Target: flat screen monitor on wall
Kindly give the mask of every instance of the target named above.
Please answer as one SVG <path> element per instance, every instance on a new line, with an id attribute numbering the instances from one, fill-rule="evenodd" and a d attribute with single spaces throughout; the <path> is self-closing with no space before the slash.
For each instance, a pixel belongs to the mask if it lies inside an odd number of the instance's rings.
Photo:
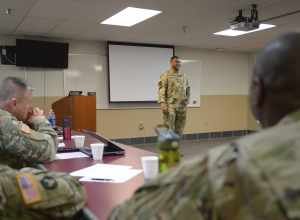
<path id="1" fill-rule="evenodd" d="M 31 67 L 54 68 L 68 68 L 68 49 L 69 47 L 67 43 L 50 42 L 33 40 L 17 39 L 16 42 L 16 66 Z"/>
<path id="2" fill-rule="evenodd" d="M 138 44 L 128 43 L 108 42 L 109 75 L 109 100 L 111 103 L 130 102 L 153 102 L 157 101 L 158 94 L 157 89 L 158 82 L 161 74 L 169 69 L 169 65 L 170 58 L 174 53 L 174 46 L 160 45 Z"/>

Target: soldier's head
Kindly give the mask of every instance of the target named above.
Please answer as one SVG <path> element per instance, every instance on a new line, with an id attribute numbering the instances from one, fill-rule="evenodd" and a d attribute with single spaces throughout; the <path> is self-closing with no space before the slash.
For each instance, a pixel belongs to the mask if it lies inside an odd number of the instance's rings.
<path id="1" fill-rule="evenodd" d="M 25 81 L 19 78 L 13 77 L 7 77 L 1 82 L 0 87 L 0 108 L 9 112 L 19 120 L 26 122 L 32 111 L 32 91 Z"/>
<path id="2" fill-rule="evenodd" d="M 251 99 L 250 97 L 252 110 L 257 120 L 259 120 L 263 127 L 267 127 L 272 126 L 279 122 L 286 115 L 300 109 L 300 33 L 288 33 L 276 39 L 267 45 L 259 55 L 256 60 L 250 89 Z"/>
<path id="3" fill-rule="evenodd" d="M 172 56 L 170 59 L 170 63 L 172 68 L 176 70 L 179 70 L 181 66 L 181 62 L 178 56 Z"/>

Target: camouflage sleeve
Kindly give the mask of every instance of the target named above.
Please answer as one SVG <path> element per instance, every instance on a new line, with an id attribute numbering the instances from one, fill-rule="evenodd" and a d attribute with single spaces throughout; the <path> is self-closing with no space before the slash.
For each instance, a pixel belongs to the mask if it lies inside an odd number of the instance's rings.
<path id="1" fill-rule="evenodd" d="M 214 204 L 213 209 L 213 215 L 218 217 L 217 219 L 227 220 L 236 219 L 262 219 L 283 220 L 300 216 L 298 212 L 299 208 L 299 190 L 294 187 L 298 185 L 293 180 L 299 181 L 298 175 L 291 170 L 300 170 L 295 165 L 295 161 L 291 156 L 296 151 L 289 151 L 296 146 L 289 142 L 285 143 L 281 138 L 279 142 L 280 148 L 277 148 L 271 133 L 268 133 L 268 139 L 265 135 L 261 140 L 255 139 L 259 136 L 244 139 L 231 143 L 224 151 L 220 152 L 214 151 L 210 157 L 209 174 L 211 192 Z M 284 150 L 290 145 L 290 149 Z M 283 163 L 284 160 L 289 163 Z"/>
<path id="2" fill-rule="evenodd" d="M 35 131 L 42 134 L 45 134 L 51 137 L 50 139 L 47 139 L 49 148 L 52 149 L 51 154 L 51 159 L 49 160 L 53 160 L 57 151 L 58 144 L 57 135 L 56 131 L 52 128 L 47 118 L 43 116 L 39 117 L 36 117 L 32 119 L 32 124 Z"/>
<path id="3" fill-rule="evenodd" d="M 35 130 L 30 129 L 27 125 L 17 120 L 11 116 L 7 116 L 5 117 L 1 117 L 0 121 L 1 125 L 1 131 L 0 129 L 2 143 L 0 146 L 1 150 L 5 155 L 12 163 L 16 162 L 22 166 L 30 166 L 39 163 L 54 160 L 57 148 L 57 135 L 55 131 L 51 128 L 49 123 L 45 117 L 39 117 L 33 120 L 33 125 Z"/>
<path id="4" fill-rule="evenodd" d="M 167 87 L 167 74 L 165 73 L 166 74 L 162 74 L 159 81 L 158 86 L 158 93 L 159 97 L 158 99 L 158 103 L 166 103 Z"/>
<path id="5" fill-rule="evenodd" d="M 186 80 L 186 89 L 187 103 L 189 103 L 190 102 L 191 88 L 188 80 Z"/>
<path id="6" fill-rule="evenodd" d="M 154 220 L 191 219 L 206 220 L 206 218 L 210 209 L 209 199 L 209 193 L 207 167 L 207 157 L 199 158 L 188 163 L 185 163 L 174 170 L 160 176 L 155 180 L 145 185 L 136 191 L 132 198 L 113 210 L 109 219 L 112 220 L 134 220 L 141 219 L 145 220 L 149 219 Z"/>
<path id="7" fill-rule="evenodd" d="M 77 180 L 66 174 L 62 173 L 50 172 L 29 168 L 25 168 L 19 171 L 14 170 L 8 167 L 2 165 L 0 168 L 0 195 L 1 199 L 0 204 L 0 217 L 7 217 L 3 219 L 47 219 L 68 218 L 73 216 L 84 207 L 86 199 L 85 191 Z"/>

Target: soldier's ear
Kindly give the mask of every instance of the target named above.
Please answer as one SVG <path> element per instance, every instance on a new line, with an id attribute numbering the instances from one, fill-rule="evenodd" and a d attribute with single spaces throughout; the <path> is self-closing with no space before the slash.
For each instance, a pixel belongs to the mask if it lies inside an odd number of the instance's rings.
<path id="1" fill-rule="evenodd" d="M 16 106 L 17 104 L 17 99 L 15 98 L 11 98 L 10 103 L 11 106 Z"/>

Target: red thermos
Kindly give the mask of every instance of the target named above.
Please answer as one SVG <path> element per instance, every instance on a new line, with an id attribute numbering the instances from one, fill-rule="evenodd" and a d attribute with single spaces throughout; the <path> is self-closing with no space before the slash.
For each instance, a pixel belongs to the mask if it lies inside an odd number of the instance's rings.
<path id="1" fill-rule="evenodd" d="M 69 117 L 65 117 L 63 120 L 63 139 L 69 141 L 71 140 L 71 118 Z"/>

